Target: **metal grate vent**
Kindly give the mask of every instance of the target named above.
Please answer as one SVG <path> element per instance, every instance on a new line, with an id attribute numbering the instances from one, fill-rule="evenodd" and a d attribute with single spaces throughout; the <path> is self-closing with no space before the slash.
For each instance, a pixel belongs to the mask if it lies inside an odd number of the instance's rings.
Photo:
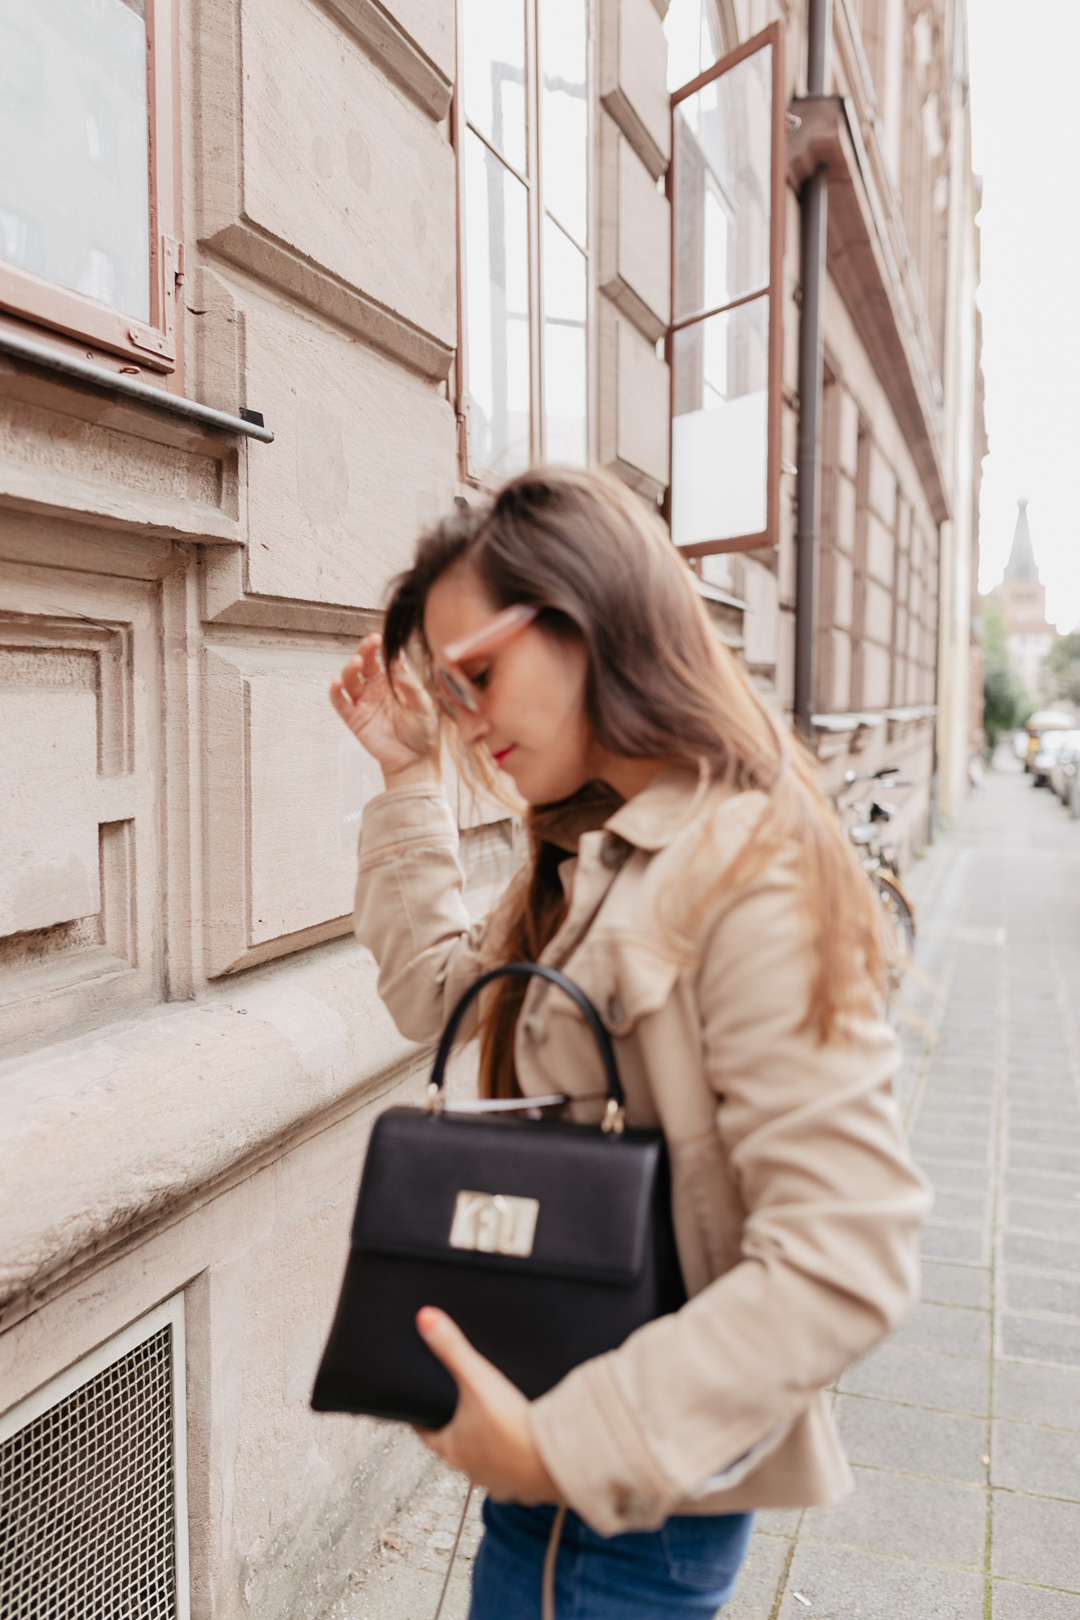
<path id="1" fill-rule="evenodd" d="M 131 1344 L 132 1330 L 111 1346 L 88 1359 L 8 1415 L 0 1432 L 0 1620 L 183 1620 L 186 1609 L 186 1547 L 178 1547 L 178 1436 L 175 1359 L 182 1356 L 182 1319 L 166 1306 L 139 1325 L 145 1334 Z M 11 1419 L 29 1419 L 12 1432 Z M 58 1395 L 44 1409 L 41 1398 Z"/>

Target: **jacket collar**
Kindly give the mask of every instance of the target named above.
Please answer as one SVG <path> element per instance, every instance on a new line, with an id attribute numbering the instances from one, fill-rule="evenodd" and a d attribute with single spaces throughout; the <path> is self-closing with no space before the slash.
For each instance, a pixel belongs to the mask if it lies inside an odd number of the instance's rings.
<path id="1" fill-rule="evenodd" d="M 629 800 L 623 802 L 615 791 L 601 782 L 592 782 L 568 800 L 537 808 L 529 816 L 530 827 L 541 839 L 576 855 L 582 835 L 602 828 L 635 847 L 654 852 L 666 846 L 697 814 L 715 782 L 703 758 L 696 769 L 689 766 L 670 766 L 661 771 L 646 788 Z"/>
<path id="2" fill-rule="evenodd" d="M 635 847 L 650 851 L 661 850 L 697 816 L 714 782 L 705 759 L 701 759 L 696 770 L 691 766 L 673 765 L 662 770 L 645 789 L 623 804 L 605 822 L 606 829 Z"/>

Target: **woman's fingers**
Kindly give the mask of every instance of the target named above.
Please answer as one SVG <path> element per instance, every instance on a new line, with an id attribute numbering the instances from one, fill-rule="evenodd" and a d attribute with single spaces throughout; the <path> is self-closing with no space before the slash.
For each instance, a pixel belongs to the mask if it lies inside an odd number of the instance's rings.
<path id="1" fill-rule="evenodd" d="M 450 1317 L 436 1307 L 423 1307 L 417 1316 L 417 1326 L 427 1345 L 452 1375 L 460 1388 L 471 1387 L 491 1373 L 501 1377 L 496 1368 L 474 1348 Z"/>

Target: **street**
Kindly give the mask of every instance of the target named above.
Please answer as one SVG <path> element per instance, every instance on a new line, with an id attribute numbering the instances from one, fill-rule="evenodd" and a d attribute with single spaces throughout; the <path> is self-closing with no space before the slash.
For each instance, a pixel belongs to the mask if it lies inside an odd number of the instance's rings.
<path id="1" fill-rule="evenodd" d="M 729 1620 L 1080 1620 L 1080 1030 L 1080 828 L 1046 790 L 1035 790 L 1009 757 L 1002 756 L 980 791 L 909 876 L 919 922 L 916 983 L 907 987 L 902 1102 L 916 1155 L 934 1184 L 936 1205 L 924 1235 L 923 1301 L 902 1331 L 842 1377 L 835 1396 L 841 1431 L 858 1480 L 854 1495 L 830 1510 L 762 1514 Z M 460 1481 L 440 1468 L 403 1510 L 334 1613 L 335 1620 L 400 1620 L 433 1610 L 463 1495 Z M 473 1513 L 444 1613 L 459 1620 L 467 1613 L 468 1569 L 479 1526 Z"/>

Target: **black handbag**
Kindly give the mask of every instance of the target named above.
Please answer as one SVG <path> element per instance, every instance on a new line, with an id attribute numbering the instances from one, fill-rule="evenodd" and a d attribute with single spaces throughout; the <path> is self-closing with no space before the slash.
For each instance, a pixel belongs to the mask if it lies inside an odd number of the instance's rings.
<path id="1" fill-rule="evenodd" d="M 360 1188 L 344 1282 L 311 1400 L 315 1410 L 362 1413 L 439 1429 L 451 1419 L 458 1398 L 455 1382 L 419 1336 L 414 1317 L 424 1304 L 441 1307 L 471 1340 L 529 1399 L 542 1395 L 579 1363 L 620 1345 L 638 1326 L 680 1307 L 686 1297 L 673 1235 L 668 1161 L 662 1132 L 623 1128 L 624 1097 L 609 1036 L 591 1002 L 572 981 L 546 964 L 510 963 L 478 977 L 453 1008 L 437 1051 L 426 1108 L 394 1107 L 380 1116 L 372 1130 Z M 574 999 L 600 1049 L 606 1080 L 607 1110 L 601 1126 L 542 1119 L 532 1098 L 513 1105 L 535 1117 L 443 1109 L 445 1065 L 466 1008 L 493 978 L 509 975 L 540 975 Z"/>

